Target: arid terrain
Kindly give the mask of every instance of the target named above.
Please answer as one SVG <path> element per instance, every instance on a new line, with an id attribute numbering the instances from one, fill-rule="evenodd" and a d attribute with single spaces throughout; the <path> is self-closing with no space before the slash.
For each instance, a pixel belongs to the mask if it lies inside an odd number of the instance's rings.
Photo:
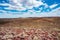
<path id="1" fill-rule="evenodd" d="M 36 28 L 56 28 L 54 27 L 59 28 L 60 28 L 60 18 L 54 17 L 56 18 L 18 18 L 6 19 L 8 18 L 4 19 L 0 19 L 0 27 L 19 27 L 23 28 L 25 27 L 28 28 L 26 27 L 31 28 L 29 27 Z"/>
<path id="2" fill-rule="evenodd" d="M 59 36 L 60 39 L 60 18 L 55 17 L 53 18 L 14 18 L 6 19 L 8 18 L 4 19 L 0 19 L 0 28 L 2 27 L 5 28 L 9 27 L 7 28 L 12 27 L 10 28 L 18 27 L 22 29 L 23 28 L 32 28 L 41 29 L 49 31 L 54 30 L 58 32 Z"/>

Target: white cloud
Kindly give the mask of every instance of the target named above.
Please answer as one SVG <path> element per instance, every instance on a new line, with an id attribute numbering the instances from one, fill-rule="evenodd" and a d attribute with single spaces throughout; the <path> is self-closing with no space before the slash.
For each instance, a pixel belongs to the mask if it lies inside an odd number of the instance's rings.
<path id="1" fill-rule="evenodd" d="M 32 2 L 33 6 L 35 6 L 37 7 L 43 4 L 43 2 L 34 0 L 32 0 L 33 4 Z"/>
<path id="2" fill-rule="evenodd" d="M 12 2 L 13 3 L 11 4 L 12 6 L 12 7 L 17 9 L 20 10 L 31 9 L 33 8 L 33 6 L 37 7 L 43 4 L 43 2 L 34 0 L 11 0 Z M 26 1 L 25 4 L 24 3 L 23 5 L 24 1 Z M 14 4 L 16 5 L 12 5 L 13 4 Z M 24 5 L 26 6 L 23 6 Z"/>
<path id="3" fill-rule="evenodd" d="M 0 5 L 8 6 L 10 4 L 6 3 L 0 3 Z"/>
<path id="4" fill-rule="evenodd" d="M 22 14 L 18 14 L 18 11 L 17 14 L 13 15 L 15 14 L 9 13 L 9 14 L 5 12 L 5 13 L 0 14 L 0 18 L 16 18 L 23 17 L 21 18 L 32 17 L 60 17 L 60 8 L 57 9 L 50 12 L 38 13 L 34 12 L 35 11 L 27 12 L 26 12 Z M 32 15 L 31 12 L 33 12 L 33 13 Z"/>
<path id="5" fill-rule="evenodd" d="M 8 3 L 4 4 L 0 4 L 0 5 L 9 6 L 8 8 L 4 8 L 10 10 L 12 9 L 20 11 L 23 10 L 30 9 L 32 9 L 27 12 L 22 12 L 22 15 L 21 13 L 20 15 L 21 12 L 10 12 L 2 10 L 0 10 L 0 12 L 3 12 L 1 13 L 0 14 L 0 18 L 12 18 L 25 17 L 52 17 L 59 16 L 60 18 L 60 9 L 59 11 L 60 8 L 57 9 L 50 12 L 46 12 L 42 13 L 44 12 L 40 13 L 40 10 L 36 12 L 37 11 L 32 10 L 33 6 L 37 7 L 41 5 L 45 5 L 45 8 L 49 6 L 48 5 L 43 3 L 44 2 L 34 0 L 30 0 L 27 2 L 30 2 L 28 3 L 32 5 L 27 5 L 25 7 L 21 6 L 24 4 L 19 3 L 22 1 L 20 0 L 12 0 L 14 4 L 15 3 L 17 5 L 7 4 Z M 50 8 L 52 8 L 58 5 L 59 4 L 53 4 L 55 5 L 51 5 Z M 42 8 L 41 7 L 41 9 L 42 9 Z"/>
<path id="6" fill-rule="evenodd" d="M 54 4 L 48 7 L 53 8 L 57 6 L 59 4 Z"/>

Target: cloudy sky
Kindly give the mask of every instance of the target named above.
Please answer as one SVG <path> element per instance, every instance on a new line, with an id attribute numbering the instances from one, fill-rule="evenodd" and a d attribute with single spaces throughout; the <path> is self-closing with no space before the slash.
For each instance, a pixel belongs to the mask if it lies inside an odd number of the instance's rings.
<path id="1" fill-rule="evenodd" d="M 0 18 L 13 18 L 26 17 L 60 17 L 60 1 L 58 0 L 0 0 Z"/>

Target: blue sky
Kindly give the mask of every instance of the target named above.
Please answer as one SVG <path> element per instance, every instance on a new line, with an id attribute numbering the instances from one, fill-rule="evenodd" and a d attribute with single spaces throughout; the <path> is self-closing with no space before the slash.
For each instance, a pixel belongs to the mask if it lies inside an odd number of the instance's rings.
<path id="1" fill-rule="evenodd" d="M 53 17 L 55 15 L 55 16 L 60 16 L 60 13 L 58 13 L 57 9 L 60 9 L 60 0 L 30 0 L 28 1 L 28 0 L 23 0 L 23 1 L 19 0 L 18 1 L 17 0 L 0 0 L 0 18 L 18 18 L 18 17 L 33 17 L 33 16 L 36 17 L 36 14 L 38 17 L 46 17 L 47 16 L 48 17 L 50 15 L 50 17 Z M 57 13 L 53 15 L 52 11 L 57 11 Z M 49 12 L 50 14 L 48 14 Z M 25 4 L 24 3 L 25 3 Z M 58 13 L 58 14 L 57 13 Z M 46 14 L 47 14 L 47 15 Z M 59 15 L 58 15 L 59 14 Z M 48 15 L 48 16 L 47 15 Z"/>

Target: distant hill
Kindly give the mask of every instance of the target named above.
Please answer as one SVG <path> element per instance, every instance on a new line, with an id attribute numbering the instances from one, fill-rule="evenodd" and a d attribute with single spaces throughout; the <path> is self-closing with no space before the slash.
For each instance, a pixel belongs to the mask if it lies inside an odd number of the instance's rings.
<path id="1" fill-rule="evenodd" d="M 7 19 L 9 18 L 4 19 L 0 19 L 0 27 L 14 27 L 27 28 L 31 28 L 29 27 L 34 28 L 48 28 L 46 29 L 53 28 L 60 28 L 60 18 L 54 17 L 56 18 L 15 18 Z"/>

